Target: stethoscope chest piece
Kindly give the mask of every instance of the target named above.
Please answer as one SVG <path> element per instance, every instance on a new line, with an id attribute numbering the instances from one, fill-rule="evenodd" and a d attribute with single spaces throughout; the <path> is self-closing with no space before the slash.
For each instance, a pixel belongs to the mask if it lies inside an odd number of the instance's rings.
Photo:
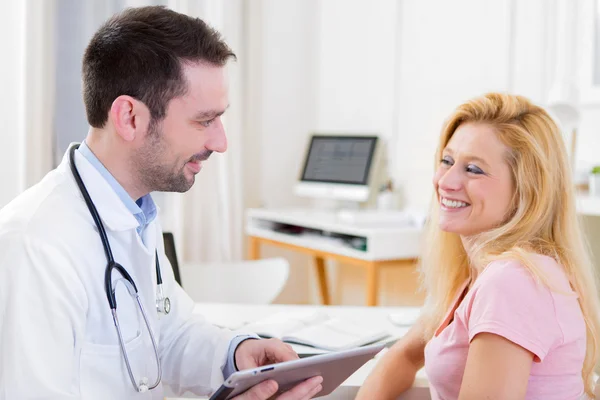
<path id="1" fill-rule="evenodd" d="M 170 313 L 171 307 L 170 299 L 167 297 L 163 299 L 157 299 L 157 311 L 161 314 L 162 314 L 166 315 Z"/>
<path id="2" fill-rule="evenodd" d="M 170 313 L 171 309 L 171 303 L 169 297 L 165 297 L 163 294 L 162 288 L 162 284 L 158 284 L 157 288 L 156 305 L 157 311 L 159 315 L 166 315 Z"/>

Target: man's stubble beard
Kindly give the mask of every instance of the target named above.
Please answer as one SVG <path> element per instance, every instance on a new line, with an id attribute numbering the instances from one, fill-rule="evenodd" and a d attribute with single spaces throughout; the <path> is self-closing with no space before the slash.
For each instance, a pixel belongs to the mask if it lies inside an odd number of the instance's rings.
<path id="1" fill-rule="evenodd" d="M 187 191 L 193 186 L 195 179 L 193 175 L 190 181 L 186 177 L 184 172 L 185 164 L 181 166 L 174 164 L 169 164 L 163 161 L 168 158 L 169 154 L 168 147 L 163 137 L 163 133 L 161 129 L 161 124 L 156 122 L 151 122 L 148 131 L 145 143 L 140 149 L 136 151 L 132 157 L 132 162 L 141 183 L 150 192 L 154 191 L 167 192 L 177 192 L 182 193 Z"/>

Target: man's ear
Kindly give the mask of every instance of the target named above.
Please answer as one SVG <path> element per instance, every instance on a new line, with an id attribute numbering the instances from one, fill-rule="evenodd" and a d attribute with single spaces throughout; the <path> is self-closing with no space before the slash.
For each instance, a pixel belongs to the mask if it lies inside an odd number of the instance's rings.
<path id="1" fill-rule="evenodd" d="M 130 96 L 125 95 L 121 95 L 114 100 L 109 111 L 109 116 L 118 135 L 124 140 L 130 142 L 134 140 L 141 135 L 144 134 L 150 120 L 150 113 L 147 107 L 141 102 Z"/>

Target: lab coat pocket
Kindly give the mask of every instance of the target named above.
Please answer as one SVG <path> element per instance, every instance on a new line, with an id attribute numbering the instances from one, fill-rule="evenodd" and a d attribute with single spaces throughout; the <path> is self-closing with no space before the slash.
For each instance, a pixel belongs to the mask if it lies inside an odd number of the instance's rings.
<path id="1" fill-rule="evenodd" d="M 149 392 L 143 393 L 137 393 L 133 386 L 119 345 L 100 344 L 88 342 L 82 345 L 80 360 L 80 389 L 81 397 L 85 399 L 151 399 L 153 395 Z M 154 382 L 156 375 L 153 348 L 147 334 L 139 333 L 136 337 L 126 342 L 125 347 L 134 378 L 139 383 L 142 378 L 147 377 L 150 383 Z"/>

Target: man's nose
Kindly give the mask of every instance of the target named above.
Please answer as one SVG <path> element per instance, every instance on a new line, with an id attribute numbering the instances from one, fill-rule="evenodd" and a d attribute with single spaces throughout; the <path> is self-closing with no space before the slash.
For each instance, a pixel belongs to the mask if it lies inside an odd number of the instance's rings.
<path id="1" fill-rule="evenodd" d="M 226 152 L 227 148 L 227 139 L 226 135 L 225 130 L 220 117 L 214 122 L 212 131 L 210 133 L 209 138 L 205 146 L 208 150 L 220 153 Z"/>

